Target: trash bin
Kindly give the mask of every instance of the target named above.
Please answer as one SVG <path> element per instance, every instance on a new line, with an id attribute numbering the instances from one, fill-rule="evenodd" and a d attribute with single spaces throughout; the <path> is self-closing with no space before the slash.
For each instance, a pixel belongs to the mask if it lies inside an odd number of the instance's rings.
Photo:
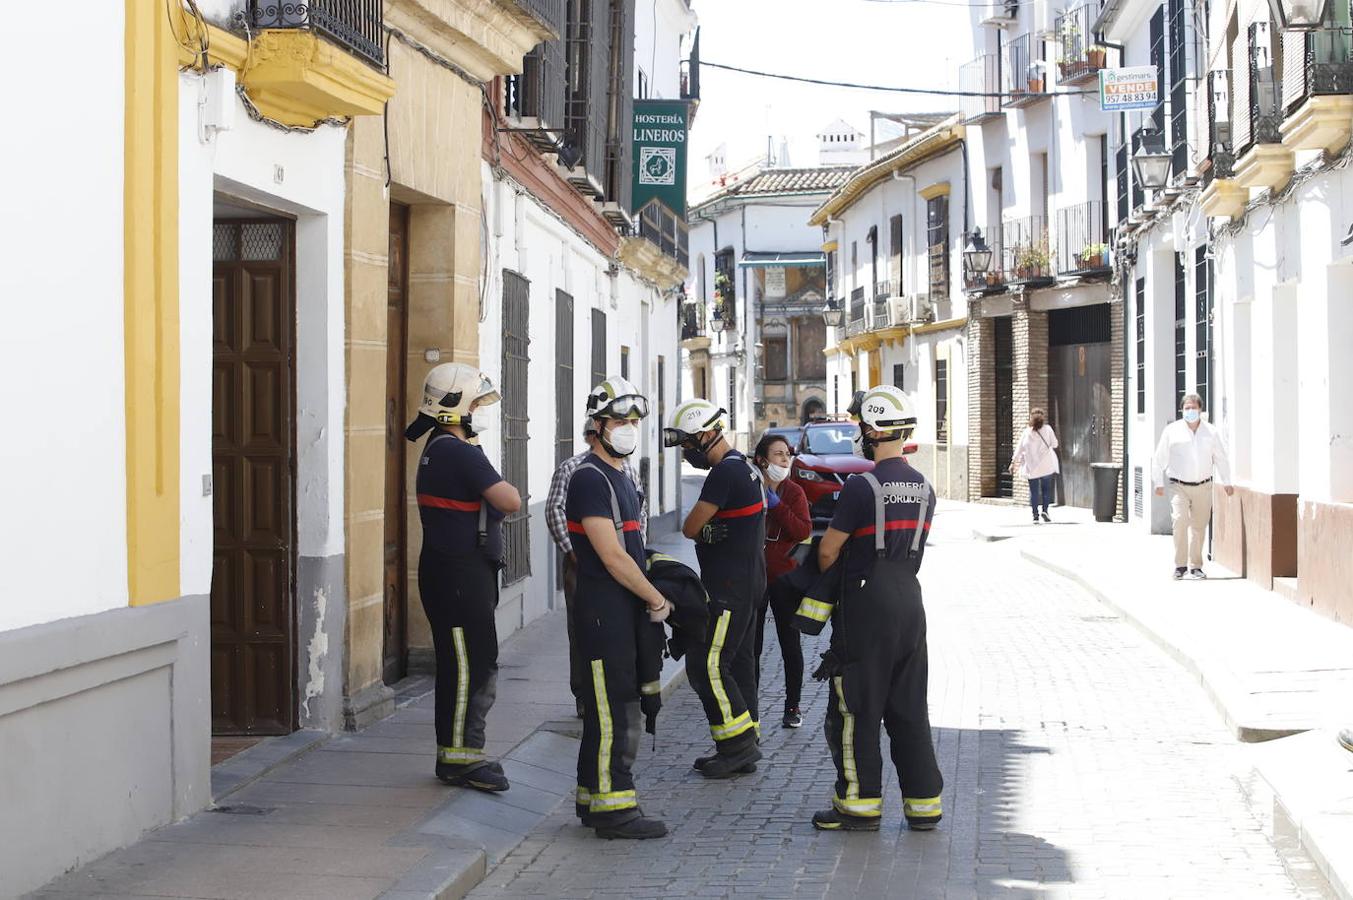
<path id="1" fill-rule="evenodd" d="M 1114 518 L 1118 497 L 1118 481 L 1120 468 L 1117 464 L 1099 462 L 1092 464 L 1093 478 L 1093 509 L 1094 517 L 1097 522 L 1111 522 Z"/>

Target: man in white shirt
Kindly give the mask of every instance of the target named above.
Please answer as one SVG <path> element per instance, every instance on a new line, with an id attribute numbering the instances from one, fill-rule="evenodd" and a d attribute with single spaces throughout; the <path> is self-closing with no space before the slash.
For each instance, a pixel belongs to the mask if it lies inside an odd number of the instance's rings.
<path id="1" fill-rule="evenodd" d="M 1202 542 L 1210 519 L 1212 502 L 1212 481 L 1215 474 L 1228 496 L 1232 495 L 1228 458 L 1218 429 L 1202 420 L 1201 398 L 1195 392 L 1184 395 L 1181 407 L 1182 417 L 1164 428 L 1152 461 L 1153 482 L 1157 496 L 1164 496 L 1167 480 L 1171 491 L 1170 499 L 1175 553 L 1174 579 L 1202 579 L 1206 577 L 1202 569 Z"/>

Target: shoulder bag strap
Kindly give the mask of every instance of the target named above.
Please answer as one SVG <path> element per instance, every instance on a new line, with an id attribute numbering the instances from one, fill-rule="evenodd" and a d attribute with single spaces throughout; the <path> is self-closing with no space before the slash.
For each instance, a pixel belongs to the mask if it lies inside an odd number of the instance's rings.
<path id="1" fill-rule="evenodd" d="M 595 465 L 589 462 L 583 462 L 578 469 L 589 469 L 596 472 L 602 476 L 607 486 L 611 502 L 613 522 L 617 535 L 624 547 L 624 520 L 615 490 L 609 479 L 603 471 Z"/>

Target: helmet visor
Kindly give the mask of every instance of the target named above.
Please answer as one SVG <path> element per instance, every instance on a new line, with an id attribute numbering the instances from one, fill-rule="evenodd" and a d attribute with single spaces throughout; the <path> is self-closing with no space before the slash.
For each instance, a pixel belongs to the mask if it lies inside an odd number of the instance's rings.
<path id="1" fill-rule="evenodd" d="M 678 447 L 687 441 L 691 440 L 692 436 L 685 432 L 675 428 L 665 428 L 662 430 L 663 446 L 669 448 Z"/>
<path id="2" fill-rule="evenodd" d="M 501 398 L 499 393 L 489 378 L 481 374 L 478 388 L 476 392 L 475 399 L 476 404 L 480 406 L 485 406 L 495 404 L 499 402 Z"/>
<path id="3" fill-rule="evenodd" d="M 625 419 L 639 419 L 647 417 L 649 410 L 649 405 L 647 399 L 640 395 L 625 395 L 614 399 L 600 408 L 597 413 L 598 417 Z"/>

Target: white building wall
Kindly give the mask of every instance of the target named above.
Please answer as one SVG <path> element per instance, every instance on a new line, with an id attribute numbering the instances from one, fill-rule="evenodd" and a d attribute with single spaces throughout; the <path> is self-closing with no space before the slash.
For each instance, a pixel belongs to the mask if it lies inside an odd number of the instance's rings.
<path id="1" fill-rule="evenodd" d="M 0 244 L 6 250 L 0 276 L 0 407 L 4 411 L 6 438 L 0 444 L 0 569 L 6 573 L 5 598 L 0 604 L 0 631 L 116 608 L 128 603 L 127 568 L 123 268 L 124 82 L 120 74 L 95 76 L 82 67 L 54 66 L 40 42 L 20 40 L 0 61 L 0 74 L 11 85 L 33 82 L 33 72 L 43 72 L 38 89 L 8 92 L 15 123 L 22 121 L 33 140 L 0 139 L 0 165 L 7 174 Z M 93 4 L 64 29 L 73 46 L 94 45 L 125 30 L 123 3 Z"/>
<path id="2" fill-rule="evenodd" d="M 648 97 L 652 99 L 677 99 L 680 95 L 680 76 L 678 63 L 683 55 L 682 41 L 696 27 L 696 16 L 685 0 L 657 0 L 657 2 L 639 2 L 635 4 L 635 73 L 634 96 L 639 97 L 641 71 L 647 81 Z"/>

